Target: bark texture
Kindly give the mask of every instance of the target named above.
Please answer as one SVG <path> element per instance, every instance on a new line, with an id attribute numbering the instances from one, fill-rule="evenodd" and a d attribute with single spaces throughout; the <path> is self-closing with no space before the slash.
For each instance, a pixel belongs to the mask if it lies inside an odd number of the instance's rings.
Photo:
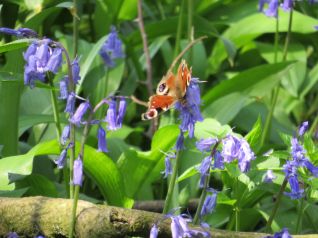
<path id="1" fill-rule="evenodd" d="M 0 198 L 0 237 L 4 237 L 11 231 L 17 232 L 20 237 L 34 237 L 39 234 L 45 235 L 45 237 L 67 237 L 72 204 L 72 200 L 67 199 L 39 197 L 27 197 L 23 198 Z M 97 205 L 84 201 L 79 201 L 77 212 L 77 220 L 75 230 L 76 237 L 88 237 L 92 238 L 103 237 L 125 237 L 130 236 L 149 237 L 149 232 L 153 223 L 163 219 L 161 214 L 137 210 L 114 207 L 102 205 Z M 225 238 L 257 238 L 264 237 L 266 234 L 243 232 L 233 232 L 217 230 L 212 229 L 211 232 L 212 237 Z M 170 228 L 170 220 L 168 219 L 159 223 L 159 237 L 171 237 Z M 311 238 L 318 237 L 318 235 L 304 235 L 300 236 L 292 236 L 298 238 Z"/>

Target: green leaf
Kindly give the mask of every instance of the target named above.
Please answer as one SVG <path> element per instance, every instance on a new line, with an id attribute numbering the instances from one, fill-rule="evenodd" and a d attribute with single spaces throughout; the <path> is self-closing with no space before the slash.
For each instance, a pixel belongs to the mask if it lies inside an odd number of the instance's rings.
<path id="1" fill-rule="evenodd" d="M 48 8 L 41 11 L 35 15 L 33 16 L 24 23 L 24 27 L 34 29 L 35 27 L 35 29 L 42 25 L 43 21 L 44 21 L 49 17 L 54 14 L 56 14 L 62 10 L 62 8 L 54 7 L 50 7 L 52 8 Z"/>
<path id="2" fill-rule="evenodd" d="M 211 118 L 205 118 L 203 122 L 198 122 L 195 124 L 195 128 L 194 133 L 197 140 L 212 137 L 222 138 L 226 136 L 228 134 L 232 132 L 232 130 L 230 126 L 226 125 L 222 126 L 219 121 L 216 120 Z"/>
<path id="3" fill-rule="evenodd" d="M 18 40 L 17 40 L 4 44 L 0 46 L 0 53 L 2 53 L 19 49 L 27 47 L 34 39 L 20 39 Z"/>
<path id="4" fill-rule="evenodd" d="M 137 14 L 137 1 L 139 0 L 124 0 L 122 4 L 121 5 L 118 16 L 119 21 L 120 20 L 132 20 L 136 18 Z"/>
<path id="5" fill-rule="evenodd" d="M 35 125 L 43 123 L 52 123 L 54 122 L 54 118 L 53 115 L 45 115 L 41 114 L 43 115 L 24 115 L 20 116 L 19 121 L 19 136 L 20 136 L 29 128 Z"/>
<path id="6" fill-rule="evenodd" d="M 1 97 L 0 104 L 0 132 L 1 130 L 0 139 L 0 145 L 3 145 L 2 155 L 5 156 L 13 155 L 17 154 L 18 150 L 18 124 L 19 112 L 20 94 L 22 86 L 21 81 L 15 80 L 9 78 L 3 74 L 0 74 L 0 99 Z"/>
<path id="7" fill-rule="evenodd" d="M 243 18 L 239 21 L 233 24 L 223 33 L 222 37 L 216 43 L 212 51 L 209 61 L 211 66 L 210 73 L 217 72 L 221 64 L 228 54 L 226 49 L 222 40 L 224 38 L 233 43 L 237 49 L 248 43 L 259 36 L 266 33 L 274 33 L 276 30 L 275 25 L 275 20 L 272 18 L 270 18 L 261 13 L 256 13 Z M 314 26 L 318 25 L 318 21 L 315 19 L 298 12 L 294 10 L 292 32 L 304 34 L 313 33 L 315 32 Z M 280 32 L 286 32 L 288 28 L 289 13 L 280 10 L 278 19 L 280 28 L 279 29 Z"/>
<path id="8" fill-rule="evenodd" d="M 258 149 L 259 144 L 262 133 L 262 121 L 260 116 L 259 116 L 252 129 L 245 137 L 245 138 L 249 143 L 251 147 L 254 151 L 257 149 Z"/>
<path id="9" fill-rule="evenodd" d="M 127 207 L 132 207 L 133 201 L 125 195 L 123 187 L 124 187 L 122 177 L 114 162 L 105 154 L 97 151 L 97 150 L 85 144 L 84 161 L 84 171 L 96 183 L 104 197 L 110 205 L 113 205 Z M 0 160 L 0 190 L 12 190 L 16 186 L 13 184 L 9 184 L 8 175 L 10 173 L 25 175 L 30 175 L 32 171 L 34 156 L 45 155 L 49 155 L 53 154 L 58 155 L 60 150 L 57 141 L 50 141 L 39 144 L 34 147 L 26 154 L 17 156 L 7 157 Z M 79 149 L 79 144 L 75 144 L 78 151 Z"/>
<path id="10" fill-rule="evenodd" d="M 107 40 L 108 36 L 103 36 L 105 37 L 100 38 L 94 45 L 88 54 L 86 58 L 82 60 L 83 64 L 81 64 L 81 68 L 80 75 L 81 79 L 78 83 L 77 87 L 76 88 L 76 93 L 78 94 L 81 92 L 82 86 L 83 83 L 89 70 L 92 66 L 94 62 L 94 60 L 102 46 L 105 41 Z"/>

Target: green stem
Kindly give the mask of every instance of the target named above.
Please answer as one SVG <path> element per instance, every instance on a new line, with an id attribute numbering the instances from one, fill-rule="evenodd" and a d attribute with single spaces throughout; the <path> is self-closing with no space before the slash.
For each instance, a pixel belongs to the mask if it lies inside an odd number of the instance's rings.
<path id="1" fill-rule="evenodd" d="M 174 57 L 172 58 L 176 58 L 180 50 L 180 44 L 182 31 L 183 21 L 183 16 L 184 10 L 185 0 L 182 0 L 180 8 L 179 18 L 178 23 L 177 29 L 176 40 L 175 46 Z"/>
<path id="2" fill-rule="evenodd" d="M 268 234 L 271 230 L 271 225 L 274 219 L 279 207 L 280 203 L 282 197 L 288 182 L 286 178 L 285 178 L 282 184 L 279 192 L 277 196 L 275 204 L 271 214 L 267 222 L 266 227 L 266 232 L 268 232 Z"/>
<path id="3" fill-rule="evenodd" d="M 279 22 L 278 18 L 279 19 L 277 15 L 276 22 L 276 28 L 274 40 L 274 63 L 277 63 L 278 50 L 279 38 Z"/>
<path id="4" fill-rule="evenodd" d="M 194 39 L 192 39 L 193 37 L 193 31 L 192 33 L 193 27 L 193 0 L 188 0 L 188 39 L 189 43 Z M 193 52 L 192 47 L 189 51 L 189 56 L 188 60 L 189 64 L 191 64 L 193 55 Z"/>
<path id="5" fill-rule="evenodd" d="M 283 52 L 283 56 L 282 61 L 286 61 L 288 50 L 289 45 L 290 41 L 292 28 L 293 12 L 293 7 L 290 11 L 289 18 L 288 29 L 287 34 L 285 40 L 284 48 Z"/>
<path id="6" fill-rule="evenodd" d="M 71 217 L 71 225 L 69 229 L 69 238 L 73 238 L 73 234 L 75 226 L 76 220 L 76 212 L 79 194 L 80 187 L 79 185 L 75 185 L 74 193 L 72 210 Z M 84 128 L 81 141 L 81 147 L 80 152 L 78 158 L 83 160 L 84 156 L 84 150 L 86 141 L 89 133 L 90 127 L 90 123 L 93 117 L 94 113 L 94 111 L 91 111 L 88 117 L 87 122 Z M 71 174 L 71 178 L 73 175 L 74 174 Z"/>
<path id="7" fill-rule="evenodd" d="M 318 124 L 318 117 L 316 117 L 309 130 L 309 134 L 312 135 L 314 132 Z"/>
<path id="8" fill-rule="evenodd" d="M 166 197 L 165 203 L 164 205 L 163 214 L 167 214 L 171 208 L 171 202 L 173 195 L 174 187 L 175 189 L 176 180 L 178 173 L 178 169 L 179 165 L 180 155 L 179 150 L 176 155 L 175 164 L 173 171 L 171 176 L 169 185 L 168 190 Z"/>
<path id="9" fill-rule="evenodd" d="M 239 231 L 240 224 L 239 215 L 239 207 L 236 206 L 235 211 L 235 231 Z"/>
<path id="10" fill-rule="evenodd" d="M 79 185 L 75 185 L 74 195 L 73 202 L 71 217 L 71 224 L 69 230 L 69 238 L 73 238 L 74 233 L 74 229 L 76 220 L 76 213 L 78 201 L 79 195 L 80 186 Z"/>
<path id="11" fill-rule="evenodd" d="M 77 20 L 78 15 L 78 11 L 77 0 L 73 0 L 73 54 L 74 58 L 76 57 L 78 48 L 78 18 Z"/>
<path id="12" fill-rule="evenodd" d="M 304 197 L 302 197 L 299 205 L 299 209 L 297 218 L 296 229 L 296 234 L 299 234 L 299 232 L 301 225 L 302 218 L 303 212 L 304 201 Z"/>

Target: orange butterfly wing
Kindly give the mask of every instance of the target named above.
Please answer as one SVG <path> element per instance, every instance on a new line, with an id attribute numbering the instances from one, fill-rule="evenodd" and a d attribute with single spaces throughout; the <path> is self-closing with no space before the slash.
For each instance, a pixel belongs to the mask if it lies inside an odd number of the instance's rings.
<path id="1" fill-rule="evenodd" d="M 147 112 L 142 114 L 142 120 L 149 120 L 154 118 L 158 116 L 158 114 L 169 109 L 176 101 L 176 100 L 174 97 L 166 95 L 154 95 L 150 97 L 149 102 L 149 107 L 147 111 Z"/>

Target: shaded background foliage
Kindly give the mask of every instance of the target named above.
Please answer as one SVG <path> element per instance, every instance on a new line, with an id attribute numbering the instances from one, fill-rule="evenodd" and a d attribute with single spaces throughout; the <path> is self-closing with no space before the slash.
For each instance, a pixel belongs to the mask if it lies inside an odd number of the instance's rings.
<path id="1" fill-rule="evenodd" d="M 260 156 L 248 176 L 241 174 L 235 166 L 228 166 L 226 171 L 218 171 L 213 177 L 211 185 L 225 192 L 219 194 L 217 210 L 207 220 L 214 227 L 234 229 L 234 218 L 233 209 L 239 209 L 241 219 L 239 230 L 258 230 L 264 222 L 272 208 L 273 196 L 283 180 L 283 175 L 277 171 L 278 178 L 273 185 L 261 185 L 262 177 L 268 167 L 279 171 L 280 159 L 285 160 L 288 156 L 284 139 L 279 133 L 293 134 L 300 122 L 308 120 L 314 123 L 311 132 L 316 132 L 318 99 L 317 94 L 318 66 L 317 61 L 317 33 L 313 26 L 318 25 L 317 14 L 317 5 L 310 6 L 306 1 L 297 2 L 293 23 L 291 40 L 286 61 L 282 62 L 283 46 L 288 23 L 288 13 L 279 12 L 279 30 L 278 63 L 274 63 L 274 46 L 275 20 L 257 12 L 257 1 L 245 0 L 165 1 L 143 1 L 143 11 L 153 70 L 152 78 L 155 86 L 166 72 L 173 60 L 192 38 L 207 35 L 207 39 L 195 45 L 185 57 L 193 69 L 193 76 L 208 81 L 201 86 L 203 98 L 202 111 L 205 121 L 196 125 L 195 138 L 200 139 L 211 135 L 224 136 L 234 126 L 236 131 L 246 135 L 255 125 L 250 138 L 254 137 L 253 149 L 260 155 L 269 148 L 280 149 L 269 158 Z M 28 42 L 22 39 L 9 44 L 11 37 L 2 35 L 0 81 L 0 142 L 3 146 L 0 164 L 0 188 L 2 196 L 24 196 L 41 195 L 53 197 L 65 197 L 66 193 L 60 173 L 51 161 L 59 154 L 59 147 L 55 140 L 55 130 L 48 85 L 39 84 L 33 89 L 23 86 L 23 71 L 24 63 L 22 54 Z M 168 151 L 174 144 L 179 132 L 175 113 L 171 111 L 161 116 L 159 129 L 151 139 L 147 132 L 150 122 L 140 120 L 140 115 L 146 109 L 130 101 L 122 130 L 107 133 L 109 153 L 99 153 L 95 150 L 97 141 L 95 137 L 96 131 L 92 130 L 87 142 L 84 161 L 86 178 L 81 191 L 81 198 L 98 203 L 105 201 L 113 205 L 132 207 L 134 201 L 160 199 L 165 198 L 166 182 L 160 173 L 164 168 L 164 156 L 160 151 Z M 146 65 L 139 28 L 135 20 L 137 16 L 137 0 L 97 0 L 78 1 L 79 32 L 78 51 L 80 58 L 82 83 L 78 88 L 78 92 L 94 104 L 112 93 L 129 96 L 133 95 L 147 102 L 149 95 L 144 84 L 146 76 L 145 69 Z M 71 2 L 57 1 L 26 1 L 12 0 L 1 3 L 1 26 L 13 28 L 28 27 L 47 37 L 60 42 L 69 50 L 71 55 L 73 51 Z M 202 160 L 203 154 L 194 149 L 194 140 L 187 140 L 180 170 L 179 196 L 174 198 L 184 207 L 190 198 L 197 197 L 199 190 L 197 185 L 199 177 L 193 167 Z M 124 44 L 126 58 L 116 60 L 116 67 L 107 69 L 97 53 L 110 30 L 111 25 L 115 25 Z M 274 223 L 274 231 L 283 227 L 294 228 L 298 210 L 296 201 L 284 198 L 280 212 Z M 261 129 L 271 105 L 270 98 L 272 90 L 281 85 L 272 123 L 270 136 L 265 146 L 261 148 L 259 144 Z M 303 222 L 303 232 L 318 232 L 317 205 L 308 202 Z M 310 199 L 317 199 L 318 180 L 313 179 Z M 317 161 L 317 153 L 309 141 L 306 149 L 312 152 L 310 157 L 313 162 Z M 57 73 L 56 78 L 62 78 L 62 73 Z M 61 113 L 65 106 L 60 102 Z M 63 115 L 62 122 L 67 122 Z"/>

